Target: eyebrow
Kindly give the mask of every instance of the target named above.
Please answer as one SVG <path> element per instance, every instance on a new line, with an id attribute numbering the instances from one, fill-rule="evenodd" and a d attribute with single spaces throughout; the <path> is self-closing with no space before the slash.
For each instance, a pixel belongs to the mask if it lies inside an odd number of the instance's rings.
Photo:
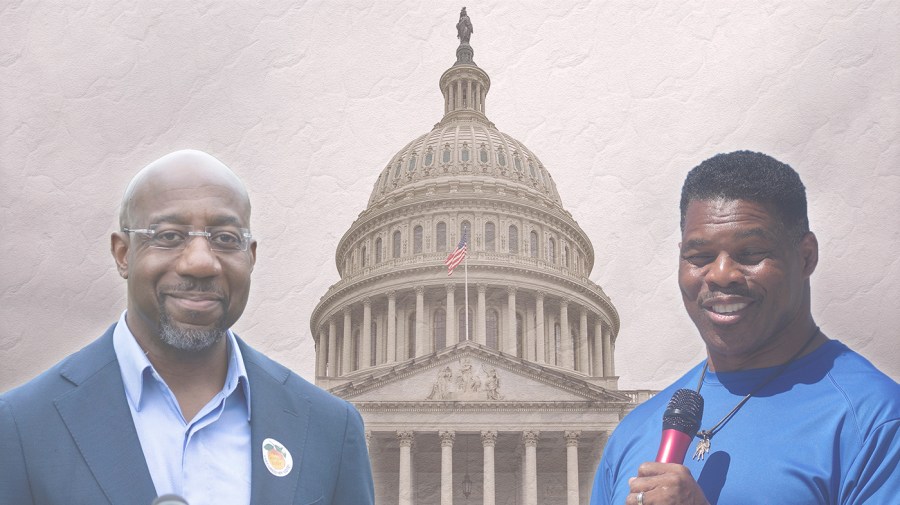
<path id="1" fill-rule="evenodd" d="M 211 226 L 223 226 L 227 225 L 244 226 L 238 217 L 230 215 L 217 215 L 212 218 L 211 222 L 206 225 Z M 182 224 L 188 222 L 186 215 L 174 213 L 154 217 L 153 223 L 165 223 Z"/>
<path id="2" fill-rule="evenodd" d="M 758 227 L 747 230 L 743 230 L 735 234 L 735 239 L 744 239 L 754 237 L 766 239 L 772 239 L 772 234 L 763 228 Z M 700 238 L 696 238 L 683 242 L 681 250 L 702 247 L 710 243 L 710 240 Z"/>

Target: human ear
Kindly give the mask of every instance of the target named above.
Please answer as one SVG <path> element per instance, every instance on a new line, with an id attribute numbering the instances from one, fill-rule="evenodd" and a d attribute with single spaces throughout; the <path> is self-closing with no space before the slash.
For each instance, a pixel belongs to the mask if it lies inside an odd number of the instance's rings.
<path id="1" fill-rule="evenodd" d="M 802 263 L 803 261 L 803 274 L 806 278 L 810 277 L 815 270 L 818 262 L 818 242 L 814 233 L 810 231 L 804 234 L 798 246 Z"/>
<path id="2" fill-rule="evenodd" d="M 110 236 L 111 246 L 111 253 L 116 263 L 117 270 L 120 276 L 124 279 L 128 279 L 128 254 L 129 242 L 128 238 L 124 232 L 115 232 Z"/>

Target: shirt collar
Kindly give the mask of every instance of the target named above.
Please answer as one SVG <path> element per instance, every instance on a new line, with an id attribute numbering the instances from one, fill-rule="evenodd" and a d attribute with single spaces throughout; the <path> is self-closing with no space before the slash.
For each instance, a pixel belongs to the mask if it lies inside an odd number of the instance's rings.
<path id="1" fill-rule="evenodd" d="M 137 412 L 141 410 L 146 380 L 158 380 L 164 384 L 163 378 L 159 376 L 127 325 L 126 320 L 127 311 L 124 311 L 114 329 L 113 340 L 114 351 L 117 357 L 128 401 Z M 223 391 L 226 397 L 232 394 L 238 385 L 242 386 L 248 422 L 251 414 L 249 380 L 241 352 L 233 332 L 229 329 L 226 334 L 228 353 L 228 366 Z"/>

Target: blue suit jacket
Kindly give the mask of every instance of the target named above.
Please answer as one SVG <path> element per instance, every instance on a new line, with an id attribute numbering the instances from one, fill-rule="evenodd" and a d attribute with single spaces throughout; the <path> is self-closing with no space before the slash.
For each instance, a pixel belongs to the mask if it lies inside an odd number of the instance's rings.
<path id="1" fill-rule="evenodd" d="M 0 396 L 0 505 L 75 505 L 79 504 L 150 505 L 157 495 L 131 417 L 112 340 L 114 325 L 101 337 L 26 384 Z M 318 388 L 238 340 L 250 383 L 252 468 L 251 501 L 253 505 L 365 505 L 374 503 L 373 484 L 361 417 L 350 404 Z M 267 470 L 262 459 L 262 440 L 275 438 L 291 451 L 294 469 L 285 477 L 276 477 Z"/>

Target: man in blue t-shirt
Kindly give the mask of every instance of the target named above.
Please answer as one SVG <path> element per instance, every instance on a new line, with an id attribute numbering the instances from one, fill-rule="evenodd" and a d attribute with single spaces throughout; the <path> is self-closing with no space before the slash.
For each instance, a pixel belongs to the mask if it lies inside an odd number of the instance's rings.
<path id="1" fill-rule="evenodd" d="M 900 464 L 900 385 L 841 343 L 828 338 L 814 322 L 810 307 L 810 278 L 818 262 L 818 240 L 809 230 L 805 189 L 796 171 L 765 154 L 742 151 L 714 156 L 689 172 L 682 190 L 679 279 L 684 305 L 706 345 L 708 359 L 628 415 L 610 438 L 595 476 L 591 504 L 661 505 L 666 504 L 896 504 L 900 498 L 900 478 L 895 470 Z M 698 434 L 684 464 L 653 462 L 660 443 L 661 418 L 674 391 L 683 388 L 699 390 L 705 404 Z"/>

